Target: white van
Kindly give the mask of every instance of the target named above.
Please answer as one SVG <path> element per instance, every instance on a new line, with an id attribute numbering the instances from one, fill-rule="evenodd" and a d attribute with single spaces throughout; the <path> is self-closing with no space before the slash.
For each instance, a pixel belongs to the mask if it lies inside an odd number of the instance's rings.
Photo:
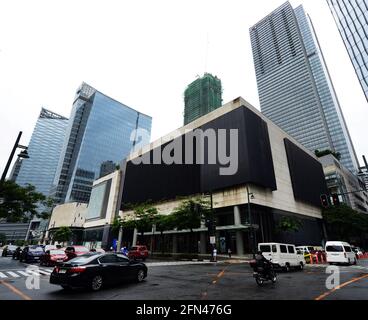
<path id="1" fill-rule="evenodd" d="M 300 246 L 296 247 L 296 249 L 302 251 L 304 255 L 305 254 L 310 254 L 314 252 L 315 250 L 313 246 Z"/>
<path id="2" fill-rule="evenodd" d="M 288 271 L 292 268 L 297 268 L 303 270 L 305 262 L 304 256 L 302 254 L 298 254 L 295 245 L 290 244 L 274 243 L 258 243 L 258 250 L 262 252 L 263 256 L 270 261 L 272 258 L 272 263 Z"/>
<path id="3" fill-rule="evenodd" d="M 337 241 L 327 241 L 325 247 L 327 262 L 330 264 L 338 263 L 351 264 L 356 264 L 357 262 L 356 256 L 349 243 L 345 242 Z"/>

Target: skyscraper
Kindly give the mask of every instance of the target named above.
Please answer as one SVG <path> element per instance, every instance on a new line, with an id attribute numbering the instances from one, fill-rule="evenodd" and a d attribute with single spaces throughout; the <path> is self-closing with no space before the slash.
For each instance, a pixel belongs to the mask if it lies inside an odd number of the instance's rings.
<path id="1" fill-rule="evenodd" d="M 54 179 L 65 136 L 66 130 L 68 123 L 68 119 L 49 110 L 42 108 L 28 146 L 28 150 L 29 158 L 16 162 L 13 168 L 12 178 L 19 185 L 24 186 L 27 184 L 31 184 L 35 186 L 37 191 L 44 194 L 45 196 L 49 196 Z"/>
<path id="2" fill-rule="evenodd" d="M 347 50 L 354 67 L 367 100 L 368 102 L 368 2 L 365 0 L 327 0 Z"/>
<path id="3" fill-rule="evenodd" d="M 185 91 L 184 96 L 185 107 L 184 114 L 184 125 L 185 125 L 210 112 L 216 109 L 222 105 L 222 91 L 221 80 L 214 76 L 206 72 L 203 77 L 196 79 L 193 83 L 189 84 Z"/>
<path id="4" fill-rule="evenodd" d="M 290 3 L 286 2 L 250 29 L 251 40 L 261 109 L 264 114 L 311 151 L 327 149 L 341 153 L 341 163 L 350 170 L 356 172 L 358 168 L 358 162 L 346 124 L 319 45 L 311 20 L 306 14 L 301 5 L 294 10 Z"/>
<path id="5" fill-rule="evenodd" d="M 84 82 L 77 91 L 74 100 L 63 149 L 59 162 L 57 173 L 54 181 L 53 196 L 58 203 L 75 201 L 80 202 L 88 202 L 92 187 L 93 181 L 99 177 L 101 165 L 108 160 L 119 164 L 127 156 L 138 142 L 149 144 L 152 118 L 137 111 L 105 95 Z M 147 134 L 143 137 L 134 134 L 134 129 L 145 129 Z"/>

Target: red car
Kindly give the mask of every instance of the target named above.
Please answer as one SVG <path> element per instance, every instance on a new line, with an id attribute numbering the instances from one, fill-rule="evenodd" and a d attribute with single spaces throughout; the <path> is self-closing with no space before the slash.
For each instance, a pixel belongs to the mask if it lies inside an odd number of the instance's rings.
<path id="1" fill-rule="evenodd" d="M 65 248 L 65 253 L 67 256 L 67 261 L 68 261 L 76 257 L 89 253 L 89 249 L 83 246 L 69 246 Z"/>
<path id="2" fill-rule="evenodd" d="M 131 248 L 128 253 L 128 258 L 135 260 L 137 259 L 141 259 L 144 261 L 148 256 L 148 250 L 146 246 L 142 245 L 136 245 L 138 246 L 131 247 Z"/>
<path id="3" fill-rule="evenodd" d="M 40 265 L 53 266 L 57 265 L 59 263 L 67 262 L 68 258 L 64 251 L 59 249 L 50 249 L 52 250 L 47 250 L 43 256 L 41 256 L 40 263 Z"/>

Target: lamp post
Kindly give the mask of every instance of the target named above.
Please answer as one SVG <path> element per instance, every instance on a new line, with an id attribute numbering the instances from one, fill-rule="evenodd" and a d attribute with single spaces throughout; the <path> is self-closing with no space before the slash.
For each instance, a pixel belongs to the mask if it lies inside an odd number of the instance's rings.
<path id="1" fill-rule="evenodd" d="M 246 186 L 247 193 L 247 197 L 248 203 L 247 202 L 248 207 L 248 211 L 250 228 L 250 244 L 253 256 L 254 259 L 255 257 L 255 238 L 253 224 L 252 220 L 251 207 L 250 200 L 251 198 L 254 199 L 254 194 L 252 193 L 250 193 L 248 183 Z"/>
<path id="2" fill-rule="evenodd" d="M 20 131 L 17 138 L 12 150 L 5 168 L 1 178 L 1 183 L 3 183 L 4 182 L 8 171 L 15 153 L 17 148 L 20 148 L 24 150 L 17 156 L 20 158 L 29 158 L 28 152 L 27 151 L 28 147 L 20 145 L 19 144 L 20 139 L 22 135 L 22 131 Z"/>

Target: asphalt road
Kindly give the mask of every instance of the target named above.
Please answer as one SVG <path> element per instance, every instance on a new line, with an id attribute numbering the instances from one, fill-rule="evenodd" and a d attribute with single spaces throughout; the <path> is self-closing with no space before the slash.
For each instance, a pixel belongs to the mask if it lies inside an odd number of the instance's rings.
<path id="1" fill-rule="evenodd" d="M 326 279 L 331 274 L 326 274 L 326 266 L 319 265 L 307 266 L 304 271 L 295 271 L 278 274 L 278 282 L 274 285 L 268 283 L 261 287 L 257 286 L 252 276 L 252 271 L 248 264 L 236 262 L 231 263 L 165 262 L 148 262 L 148 277 L 142 284 L 127 283 L 105 288 L 99 292 L 90 292 L 86 290 L 76 290 L 72 292 L 66 292 L 58 286 L 49 284 L 49 274 L 53 268 L 41 267 L 39 271 L 40 289 L 29 290 L 26 286 L 27 272 L 27 264 L 14 261 L 9 257 L 0 257 L 0 300 L 53 300 L 78 299 L 89 300 L 93 299 L 104 300 L 256 300 L 336 300 L 340 299 L 357 300 L 368 300 L 368 260 L 360 260 L 357 266 L 339 266 L 340 278 L 340 288 L 330 290 L 325 287 Z"/>

